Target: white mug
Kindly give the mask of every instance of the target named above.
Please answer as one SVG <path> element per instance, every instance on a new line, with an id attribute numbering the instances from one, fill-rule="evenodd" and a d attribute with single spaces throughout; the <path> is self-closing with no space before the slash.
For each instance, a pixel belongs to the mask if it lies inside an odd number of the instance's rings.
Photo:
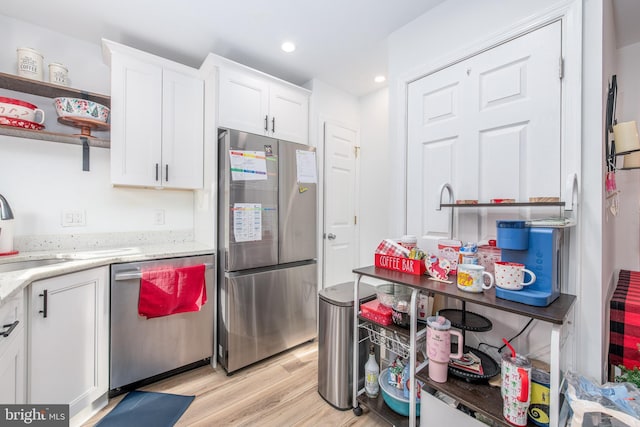
<path id="1" fill-rule="evenodd" d="M 458 289 L 468 292 L 479 293 L 492 287 L 494 283 L 494 278 L 492 274 L 488 272 L 486 272 L 484 267 L 476 264 L 458 264 L 457 281 L 457 285 Z M 486 275 L 490 280 L 488 284 L 484 284 L 484 278 Z"/>
<path id="2" fill-rule="evenodd" d="M 494 272 L 496 286 L 508 290 L 521 290 L 525 286 L 535 283 L 536 279 L 536 275 L 530 270 L 525 268 L 524 264 L 512 262 L 499 261 L 495 263 Z M 529 274 L 530 280 L 524 283 L 524 280 L 525 273 Z"/>

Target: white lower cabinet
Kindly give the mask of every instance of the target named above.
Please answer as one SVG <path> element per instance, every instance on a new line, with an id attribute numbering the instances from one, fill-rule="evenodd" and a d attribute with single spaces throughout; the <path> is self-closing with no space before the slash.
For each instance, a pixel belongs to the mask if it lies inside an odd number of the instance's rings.
<path id="1" fill-rule="evenodd" d="M 16 296 L 12 297 L 0 307 L 0 404 L 20 404 L 25 403 L 26 396 L 25 393 L 25 341 L 24 328 L 23 293 L 19 292 Z"/>
<path id="2" fill-rule="evenodd" d="M 107 401 L 109 364 L 108 293 L 109 267 L 106 266 L 32 282 L 29 295 L 28 374 L 28 404 L 70 404 L 71 426 L 80 423 L 95 411 L 98 401 Z"/>

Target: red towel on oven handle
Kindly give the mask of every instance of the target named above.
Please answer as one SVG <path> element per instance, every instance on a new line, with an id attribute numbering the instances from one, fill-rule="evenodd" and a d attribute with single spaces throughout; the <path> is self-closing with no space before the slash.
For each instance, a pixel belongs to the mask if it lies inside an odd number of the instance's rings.
<path id="1" fill-rule="evenodd" d="M 140 288 L 138 310 L 139 315 L 149 318 L 160 317 L 180 313 L 199 311 L 201 307 L 207 300 L 205 278 L 205 264 L 175 268 L 164 268 L 143 270 L 140 282 Z"/>

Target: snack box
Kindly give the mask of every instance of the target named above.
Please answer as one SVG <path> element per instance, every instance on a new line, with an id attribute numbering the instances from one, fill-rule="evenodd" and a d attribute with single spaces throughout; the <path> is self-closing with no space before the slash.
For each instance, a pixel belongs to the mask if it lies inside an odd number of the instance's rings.
<path id="1" fill-rule="evenodd" d="M 366 303 L 360 304 L 360 314 L 362 317 L 375 322 L 384 326 L 392 324 L 392 308 L 386 306 L 380 303 L 377 298 Z"/>
<path id="2" fill-rule="evenodd" d="M 396 271 L 417 275 L 425 274 L 426 268 L 424 260 L 412 259 L 381 254 L 375 254 L 375 266 Z"/>

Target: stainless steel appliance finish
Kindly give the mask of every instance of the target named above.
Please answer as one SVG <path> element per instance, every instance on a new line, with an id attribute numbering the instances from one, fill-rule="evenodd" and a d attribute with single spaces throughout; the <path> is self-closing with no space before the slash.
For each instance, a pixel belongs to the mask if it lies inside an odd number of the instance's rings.
<path id="1" fill-rule="evenodd" d="M 128 385 L 160 375 L 212 357 L 214 346 L 214 308 L 216 304 L 216 291 L 214 285 L 215 259 L 214 255 L 174 258 L 133 263 L 115 264 L 111 265 L 110 352 L 110 390 L 116 390 Z M 207 267 L 205 273 L 207 301 L 198 312 L 183 313 L 148 319 L 138 315 L 138 300 L 142 268 L 175 267 L 183 267 L 205 263 Z"/>
<path id="2" fill-rule="evenodd" d="M 316 151 L 313 147 L 295 143 L 280 141 L 278 147 L 278 196 L 279 200 L 278 257 L 279 264 L 317 258 L 316 232 L 317 214 L 317 184 L 297 183 L 296 151 Z"/>
<path id="3" fill-rule="evenodd" d="M 229 373 L 313 338 L 316 333 L 316 264 L 302 264 L 279 269 L 263 269 L 246 274 L 240 273 L 228 273 L 221 285 L 221 303 L 226 309 L 224 324 L 220 329 L 219 341 L 225 349 L 221 362 Z"/>
<path id="4" fill-rule="evenodd" d="M 312 147 L 227 129 L 219 129 L 219 208 L 218 240 L 219 260 L 218 360 L 229 373 L 316 337 L 316 307 L 317 283 L 316 238 L 317 231 L 316 206 L 316 183 L 298 183 L 296 158 L 297 150 L 314 151 Z M 264 153 L 266 158 L 266 179 L 232 179 L 230 153 L 236 151 Z M 235 210 L 244 203 L 259 205 L 260 232 L 247 241 L 236 241 L 234 220 L 238 220 Z"/>
<path id="5" fill-rule="evenodd" d="M 345 410 L 353 408 L 352 394 L 353 390 L 353 317 L 354 285 L 351 281 L 326 288 L 319 292 L 318 372 L 318 391 L 322 398 L 338 409 Z M 359 389 L 364 386 L 364 367 L 369 355 L 367 332 L 359 327 L 360 338 L 358 367 L 359 371 Z M 376 288 L 366 284 L 360 284 L 360 303 L 370 301 L 376 297 Z M 379 361 L 379 349 L 377 345 L 374 350 Z"/>

